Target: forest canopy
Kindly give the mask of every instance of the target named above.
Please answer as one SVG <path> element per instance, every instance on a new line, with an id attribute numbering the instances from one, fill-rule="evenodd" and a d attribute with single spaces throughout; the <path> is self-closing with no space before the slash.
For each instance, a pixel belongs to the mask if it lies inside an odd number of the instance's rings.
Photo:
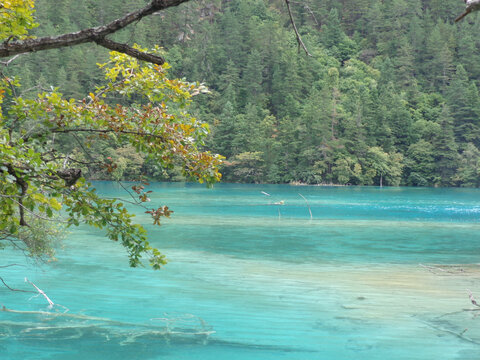
<path id="1" fill-rule="evenodd" d="M 191 111 L 198 118 L 208 122 L 211 132 L 206 142 L 207 149 L 227 157 L 221 169 L 224 181 L 265 183 L 326 183 L 360 185 L 457 186 L 479 187 L 480 183 L 480 135 L 478 83 L 480 76 L 477 14 L 473 13 L 455 25 L 455 18 L 465 10 L 465 4 L 458 0 L 437 1 L 433 0 L 290 1 L 291 10 L 301 37 L 312 56 L 299 52 L 284 1 L 249 0 L 213 1 L 187 1 L 180 6 L 144 18 L 112 36 L 118 43 L 138 43 L 151 48 L 156 44 L 162 46 L 162 54 L 173 67 L 171 71 L 177 77 L 205 83 L 212 93 L 193 104 Z M 106 51 L 100 47 L 82 45 L 69 49 L 47 51 L 20 57 L 8 67 L 8 72 L 17 74 L 26 88 L 56 86 L 68 97 L 84 97 L 103 76 L 95 64 L 106 59 Z M 139 0 L 101 2 L 89 0 L 79 2 L 38 0 L 36 16 L 41 26 L 32 30 L 38 37 L 106 24 L 128 12 L 144 7 L 147 2 Z M 156 180 L 184 179 L 179 168 L 161 172 L 147 159 L 137 158 L 130 147 L 98 144 L 96 151 L 101 156 L 114 158 L 119 164 L 115 174 L 96 169 L 87 174 L 90 179 L 134 179 L 140 172 Z"/>

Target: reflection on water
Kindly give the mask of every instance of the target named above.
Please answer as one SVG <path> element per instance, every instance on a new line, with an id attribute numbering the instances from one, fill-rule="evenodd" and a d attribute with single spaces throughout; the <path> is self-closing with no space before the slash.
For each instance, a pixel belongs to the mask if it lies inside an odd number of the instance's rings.
<path id="1" fill-rule="evenodd" d="M 69 308 L 67 313 L 48 314 L 45 300 L 0 288 L 0 303 L 19 312 L 0 311 L 0 358 L 9 360 L 32 359 L 213 359 L 217 360 L 278 359 L 479 359 L 480 352 L 479 310 L 470 303 L 467 288 L 480 298 L 480 269 L 477 264 L 480 245 L 478 213 L 480 192 L 475 190 L 340 188 L 220 185 L 214 191 L 191 185 L 157 184 L 152 198 L 156 206 L 166 202 L 177 212 L 161 229 L 150 227 L 151 241 L 167 253 L 170 263 L 158 273 L 145 269 L 128 269 L 123 249 L 84 227 L 71 235 L 60 252 L 58 262 L 38 267 L 26 263 L 20 254 L 4 250 L 4 262 L 26 264 L 2 269 L 2 276 L 12 287 L 22 288 L 25 275 L 41 287 L 52 300 Z M 299 191 L 307 198 L 313 214 L 312 221 L 304 200 L 297 195 Z M 106 183 L 103 192 L 113 195 L 115 190 Z M 284 206 L 268 204 L 284 199 Z M 140 212 L 139 221 L 148 221 Z M 270 199 L 260 191 L 271 193 Z"/>

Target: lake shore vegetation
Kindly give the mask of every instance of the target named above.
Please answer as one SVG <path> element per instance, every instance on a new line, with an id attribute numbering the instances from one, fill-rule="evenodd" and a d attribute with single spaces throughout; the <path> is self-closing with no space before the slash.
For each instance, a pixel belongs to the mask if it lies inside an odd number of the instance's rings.
<path id="1" fill-rule="evenodd" d="M 289 2 L 297 29 L 311 57 L 299 50 L 284 1 L 242 0 L 233 1 L 203 0 L 189 2 L 144 18 L 112 36 L 119 43 L 136 42 L 148 47 L 162 46 L 162 54 L 174 68 L 170 70 L 174 76 L 206 84 L 212 92 L 192 105 L 192 113 L 209 124 L 211 132 L 206 142 L 207 149 L 227 157 L 221 169 L 224 181 L 252 183 L 328 183 L 362 185 L 448 186 L 480 187 L 480 100 L 478 90 L 480 75 L 478 43 L 474 35 L 479 28 L 475 12 L 456 24 L 454 19 L 466 8 L 462 1 L 405 0 L 323 1 Z M 56 86 L 67 97 L 84 97 L 103 75 L 95 64 L 107 61 L 107 52 L 100 46 L 81 45 L 70 49 L 53 50 L 20 57 L 7 68 L 20 78 L 25 88 Z M 41 25 L 32 31 L 39 37 L 65 31 L 75 31 L 109 22 L 145 5 L 146 1 L 132 0 L 127 3 L 114 0 L 106 4 L 91 0 L 75 4 L 68 0 L 56 1 L 54 5 L 44 0 L 38 0 L 36 17 Z M 95 152 L 104 158 L 111 157 L 118 165 L 114 173 L 97 168 L 87 174 L 90 179 L 115 179 L 136 180 L 141 172 L 153 180 L 184 180 L 179 167 L 164 171 L 126 144 L 96 144 Z"/>

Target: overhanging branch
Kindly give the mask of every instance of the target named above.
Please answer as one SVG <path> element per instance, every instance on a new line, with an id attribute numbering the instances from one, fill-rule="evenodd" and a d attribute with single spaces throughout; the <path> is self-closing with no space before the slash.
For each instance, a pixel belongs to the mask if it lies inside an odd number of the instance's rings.
<path id="1" fill-rule="evenodd" d="M 475 11 L 476 11 L 480 10 L 480 0 L 465 0 L 466 8 L 464 12 L 454 20 L 457 22 L 461 20 L 467 15 Z"/>
<path id="2" fill-rule="evenodd" d="M 124 44 L 120 44 L 104 38 L 124 28 L 130 24 L 154 13 L 181 4 L 190 0 L 153 0 L 146 7 L 130 13 L 105 25 L 86 29 L 79 31 L 56 36 L 43 37 L 34 39 L 28 39 L 21 41 L 13 41 L 0 44 L 0 58 L 3 58 L 19 54 L 59 48 L 68 47 L 85 43 L 94 42 L 109 49 L 121 52 L 137 58 L 141 60 L 152 62 L 156 64 L 163 64 L 164 60 L 161 57 L 139 51 Z"/>

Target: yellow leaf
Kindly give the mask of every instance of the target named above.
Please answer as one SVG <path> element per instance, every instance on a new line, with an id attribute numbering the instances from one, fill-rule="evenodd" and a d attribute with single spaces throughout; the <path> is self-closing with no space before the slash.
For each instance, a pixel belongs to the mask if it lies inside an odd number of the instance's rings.
<path id="1" fill-rule="evenodd" d="M 52 208 L 57 211 L 59 211 L 62 207 L 61 203 L 60 203 L 54 198 L 50 198 L 49 203 Z"/>
<path id="2" fill-rule="evenodd" d="M 40 193 L 33 193 L 32 195 L 31 193 L 31 198 L 36 201 L 42 203 L 46 203 L 47 201 L 45 197 L 45 196 Z"/>

